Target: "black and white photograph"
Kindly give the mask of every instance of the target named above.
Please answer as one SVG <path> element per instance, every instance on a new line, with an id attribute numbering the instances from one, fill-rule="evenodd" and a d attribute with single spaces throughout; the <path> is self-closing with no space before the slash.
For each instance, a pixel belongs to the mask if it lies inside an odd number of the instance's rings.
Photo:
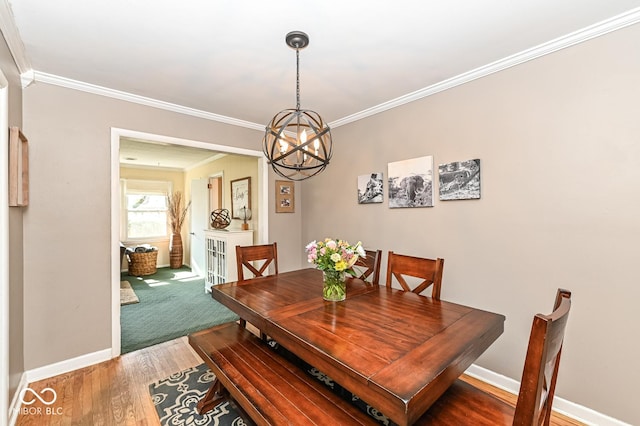
<path id="1" fill-rule="evenodd" d="M 439 165 L 439 200 L 451 200 L 480 199 L 480 160 L 478 159 L 448 163 Z"/>
<path id="2" fill-rule="evenodd" d="M 388 163 L 388 195 L 390 208 L 429 207 L 433 206 L 433 156 L 425 156 L 396 162 Z"/>
<path id="3" fill-rule="evenodd" d="M 374 173 L 358 176 L 358 204 L 383 203 L 383 173 L 380 172 Z"/>

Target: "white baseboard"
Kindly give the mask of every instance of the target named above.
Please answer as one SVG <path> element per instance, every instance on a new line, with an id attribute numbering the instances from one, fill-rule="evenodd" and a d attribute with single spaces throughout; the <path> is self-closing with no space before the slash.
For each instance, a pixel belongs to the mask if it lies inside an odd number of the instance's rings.
<path id="1" fill-rule="evenodd" d="M 106 361 L 112 358 L 112 353 L 111 348 L 87 354 L 74 358 L 66 360 L 46 366 L 41 367 L 25 372 L 27 382 L 30 383 L 55 376 L 105 361 Z"/>
<path id="2" fill-rule="evenodd" d="M 599 426 L 631 426 L 631 425 L 591 409 L 561 398 L 555 396 L 553 403 L 553 409 L 559 413 L 579 421 L 588 425 Z M 519 394 L 520 382 L 499 374 L 479 366 L 473 364 L 464 372 L 470 376 L 476 378 L 515 395 Z"/>
<path id="3" fill-rule="evenodd" d="M 19 396 L 27 386 L 28 382 L 27 380 L 26 373 L 22 373 L 19 383 L 15 392 L 12 398 L 8 413 L 8 426 L 14 426 L 21 407 L 21 401 L 19 400 Z"/>
<path id="4" fill-rule="evenodd" d="M 10 406 L 9 426 L 14 426 L 20 406 L 18 396 L 25 387 L 30 383 L 102 362 L 111 359 L 111 348 L 109 348 L 46 366 L 30 370 L 23 374 Z M 558 412 L 588 425 L 599 426 L 631 426 L 631 425 L 591 409 L 556 396 L 553 405 L 553 409 Z M 464 372 L 470 376 L 476 378 L 515 395 L 519 392 L 520 382 L 474 364 Z"/>

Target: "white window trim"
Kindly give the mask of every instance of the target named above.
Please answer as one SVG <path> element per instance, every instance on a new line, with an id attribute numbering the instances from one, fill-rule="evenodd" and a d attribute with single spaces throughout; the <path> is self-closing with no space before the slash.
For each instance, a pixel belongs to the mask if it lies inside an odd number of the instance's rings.
<path id="1" fill-rule="evenodd" d="M 167 221 L 167 232 L 166 236 L 160 236 L 144 238 L 129 238 L 128 233 L 128 215 L 126 195 L 128 191 L 128 187 L 131 186 L 138 188 L 149 188 L 149 192 L 154 192 L 163 193 L 168 196 L 173 192 L 173 185 L 171 181 L 146 180 L 140 179 L 128 179 L 122 178 L 120 181 L 120 203 L 121 217 L 125 219 L 120 222 L 121 226 L 120 231 L 120 238 L 124 245 L 149 242 L 156 242 L 169 241 L 170 237 L 170 226 Z"/>

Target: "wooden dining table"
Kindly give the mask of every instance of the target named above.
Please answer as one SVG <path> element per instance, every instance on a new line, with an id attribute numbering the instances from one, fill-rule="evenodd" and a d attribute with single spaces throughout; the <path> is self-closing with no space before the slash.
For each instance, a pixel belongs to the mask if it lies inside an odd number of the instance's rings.
<path id="1" fill-rule="evenodd" d="M 410 425 L 420 417 L 442 394 L 503 332 L 505 316 L 400 290 L 371 284 L 358 279 L 347 279 L 347 299 L 340 302 L 325 301 L 322 297 L 322 272 L 315 269 L 303 269 L 254 279 L 212 286 L 212 297 L 261 330 L 280 344 L 400 425 Z"/>

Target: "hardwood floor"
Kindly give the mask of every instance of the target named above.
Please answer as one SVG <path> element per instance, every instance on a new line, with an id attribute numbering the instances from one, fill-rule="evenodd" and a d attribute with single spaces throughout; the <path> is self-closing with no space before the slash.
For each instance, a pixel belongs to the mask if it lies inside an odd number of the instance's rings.
<path id="1" fill-rule="evenodd" d="M 38 392 L 48 387 L 54 390 L 57 394 L 56 402 L 49 406 L 37 402 L 27 408 L 22 408 L 17 420 L 17 426 L 78 425 L 82 426 L 123 425 L 158 425 L 159 421 L 154 407 L 149 397 L 148 385 L 171 374 L 202 363 L 201 359 L 190 347 L 185 336 L 178 339 L 126 354 L 118 358 L 31 384 L 30 388 Z M 465 376 L 465 380 L 497 396 L 511 404 L 515 404 L 516 397 L 502 390 L 494 388 L 478 380 Z M 553 414 L 551 426 L 574 426 L 583 424 L 558 414 Z"/>
<path id="2" fill-rule="evenodd" d="M 201 359 L 191 348 L 184 337 L 127 354 L 115 359 L 31 384 L 30 388 L 39 391 L 47 387 L 54 389 L 57 394 L 57 401 L 49 407 L 44 406 L 38 402 L 34 404 L 32 410 L 41 407 L 40 413 L 20 413 L 16 425 L 25 426 L 68 425 L 94 426 L 111 425 L 159 425 L 159 419 L 149 397 L 148 384 L 167 377 L 171 374 L 202 363 Z M 45 412 L 45 408 L 49 408 L 53 411 Z"/>

